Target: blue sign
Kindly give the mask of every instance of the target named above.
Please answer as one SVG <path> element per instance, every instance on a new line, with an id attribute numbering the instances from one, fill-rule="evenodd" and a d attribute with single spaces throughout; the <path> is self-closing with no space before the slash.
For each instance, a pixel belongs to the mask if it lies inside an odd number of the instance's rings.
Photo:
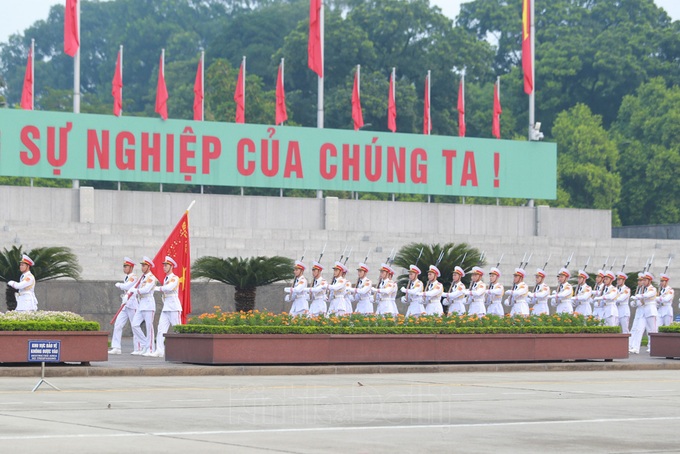
<path id="1" fill-rule="evenodd" d="M 28 362 L 60 362 L 60 340 L 34 340 L 36 341 L 29 340 L 28 351 Z"/>

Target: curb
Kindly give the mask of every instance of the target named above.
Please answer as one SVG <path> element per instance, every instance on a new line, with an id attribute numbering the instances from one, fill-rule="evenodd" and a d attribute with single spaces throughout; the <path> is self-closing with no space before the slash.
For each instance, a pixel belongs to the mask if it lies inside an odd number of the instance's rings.
<path id="1" fill-rule="evenodd" d="M 419 373 L 522 372 L 583 371 L 680 370 L 680 361 L 663 360 L 657 363 L 626 363 L 610 361 L 582 361 L 530 363 L 418 364 L 375 364 L 299 366 L 289 365 L 241 365 L 215 366 L 193 365 L 174 363 L 170 366 L 120 367 L 104 367 L 91 365 L 46 367 L 46 377 L 112 377 L 117 376 L 126 377 L 137 376 L 141 377 L 172 376 L 249 376 L 306 375 L 376 374 Z M 0 377 L 40 377 L 40 367 L 0 367 Z"/>

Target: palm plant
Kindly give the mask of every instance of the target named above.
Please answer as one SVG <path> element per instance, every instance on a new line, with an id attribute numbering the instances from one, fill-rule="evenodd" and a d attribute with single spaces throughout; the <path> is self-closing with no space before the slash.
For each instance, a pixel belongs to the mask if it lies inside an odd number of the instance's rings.
<path id="1" fill-rule="evenodd" d="M 422 243 L 411 243 L 402 247 L 395 257 L 394 264 L 407 270 L 411 264 L 415 264 L 422 248 L 422 254 L 418 262 L 418 266 L 424 273 L 419 277 L 426 282 L 427 278 L 427 271 L 430 265 L 435 265 L 442 251 L 444 251 L 442 258 L 438 266 L 441 275 L 438 279 L 444 286 L 447 291 L 452 281 L 451 275 L 455 266 L 461 266 L 466 272 L 474 266 L 483 266 L 484 264 L 479 251 L 466 243 L 447 243 L 443 245 L 435 244 L 429 245 Z M 399 287 L 405 285 L 408 274 L 407 272 L 398 276 Z M 467 273 L 463 280 L 467 287 L 469 285 L 470 277 Z"/>
<path id="2" fill-rule="evenodd" d="M 7 282 L 11 280 L 18 281 L 21 275 L 19 265 L 23 254 L 25 253 L 36 263 L 30 270 L 37 281 L 44 281 L 61 278 L 70 278 L 78 280 L 82 269 L 79 265 L 76 255 L 67 247 L 43 247 L 35 248 L 26 253 L 21 246 L 13 246 L 9 250 L 5 248 L 0 254 L 0 281 Z M 7 285 L 6 292 L 6 304 L 9 311 L 16 309 L 15 290 Z"/>
<path id="3" fill-rule="evenodd" d="M 235 311 L 250 311 L 254 309 L 256 292 L 257 287 L 268 285 L 275 282 L 291 279 L 293 275 L 293 263 L 291 259 L 279 256 L 267 257 L 262 256 L 249 258 L 233 257 L 224 259 L 210 256 L 205 256 L 196 260 L 192 267 L 192 276 L 196 278 L 206 278 L 235 286 Z"/>

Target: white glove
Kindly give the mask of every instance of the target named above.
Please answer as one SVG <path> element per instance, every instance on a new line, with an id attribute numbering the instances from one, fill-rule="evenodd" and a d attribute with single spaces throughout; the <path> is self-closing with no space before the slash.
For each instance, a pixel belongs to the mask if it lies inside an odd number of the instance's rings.
<path id="1" fill-rule="evenodd" d="M 117 282 L 116 284 L 115 282 L 115 287 L 119 289 L 120 289 L 122 284 Z"/>
<path id="2" fill-rule="evenodd" d="M 400 290 L 402 293 L 408 293 L 408 289 L 404 288 L 406 287 L 401 287 Z"/>
<path id="3" fill-rule="evenodd" d="M 17 288 L 14 286 L 16 286 L 16 282 L 12 280 L 11 280 L 6 284 L 9 286 L 13 288 Z"/>
<path id="4" fill-rule="evenodd" d="M 154 291 L 159 291 L 162 289 L 158 286 L 155 286 L 154 289 Z"/>
<path id="5" fill-rule="evenodd" d="M 448 299 L 450 295 L 450 293 L 444 292 L 442 293 L 442 297 L 443 297 Z"/>
<path id="6" fill-rule="evenodd" d="M 469 289 L 465 289 L 463 292 L 463 293 L 465 296 L 469 296 L 470 295 L 470 291 Z"/>
<path id="7" fill-rule="evenodd" d="M 534 293 L 532 292 L 530 292 L 526 295 L 530 298 L 533 298 L 534 297 Z"/>
<path id="8" fill-rule="evenodd" d="M 504 305 L 509 307 L 510 306 L 511 306 L 510 302 L 507 298 L 504 302 Z"/>
<path id="9" fill-rule="evenodd" d="M 512 292 L 512 290 L 506 290 L 505 293 L 506 295 L 510 295 Z"/>
<path id="10" fill-rule="evenodd" d="M 285 287 L 284 290 L 285 293 L 291 293 L 291 287 Z"/>
<path id="11" fill-rule="evenodd" d="M 290 295 L 286 295 L 284 299 L 285 302 L 289 302 L 290 300 Z"/>

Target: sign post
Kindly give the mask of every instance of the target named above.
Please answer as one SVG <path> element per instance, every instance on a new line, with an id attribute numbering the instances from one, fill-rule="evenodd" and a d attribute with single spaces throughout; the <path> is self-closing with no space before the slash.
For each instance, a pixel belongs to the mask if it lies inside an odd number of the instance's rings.
<path id="1" fill-rule="evenodd" d="M 61 341 L 57 340 L 29 340 L 28 353 L 28 362 L 41 362 L 41 378 L 31 392 L 35 392 L 43 382 L 59 392 L 61 390 L 53 385 L 45 379 L 45 362 L 60 362 L 60 345 Z"/>

